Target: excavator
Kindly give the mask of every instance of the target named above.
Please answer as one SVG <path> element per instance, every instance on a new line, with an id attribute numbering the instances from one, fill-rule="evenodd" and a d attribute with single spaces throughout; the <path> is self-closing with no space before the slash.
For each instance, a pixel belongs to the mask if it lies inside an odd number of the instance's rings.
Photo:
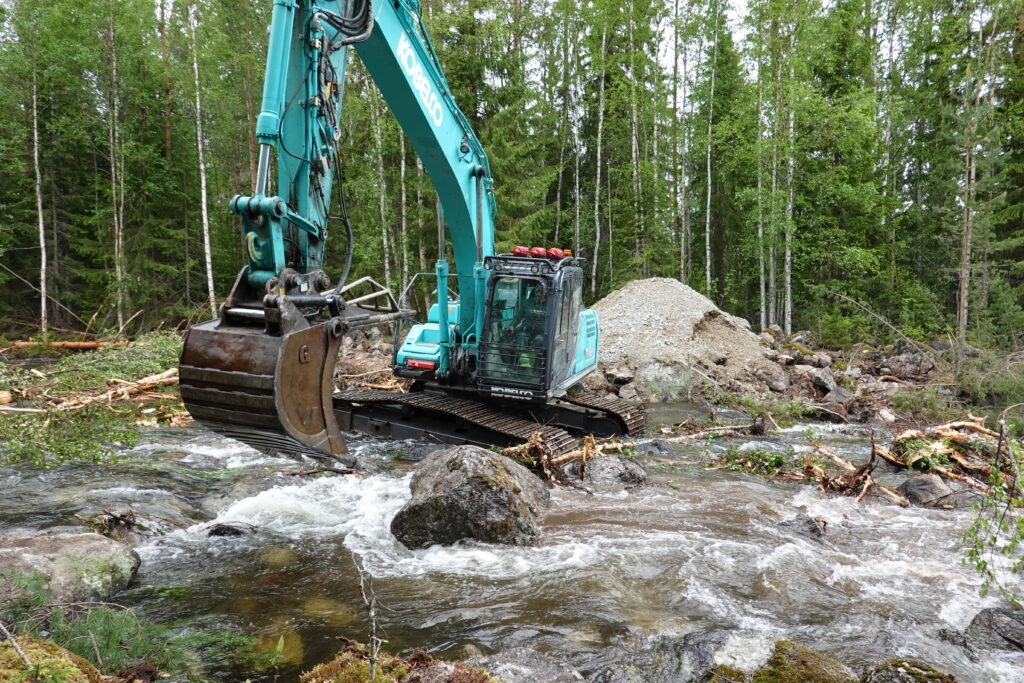
<path id="1" fill-rule="evenodd" d="M 233 197 L 228 209 L 239 218 L 245 264 L 214 319 L 189 328 L 179 365 L 180 390 L 186 408 L 200 424 L 265 452 L 348 460 L 344 431 L 355 431 L 395 438 L 425 438 L 446 443 L 508 446 L 538 436 L 554 456 L 574 448 L 575 435 L 639 434 L 645 425 L 642 411 L 631 403 L 580 389 L 580 381 L 597 367 L 599 333 L 597 314 L 582 305 L 583 273 L 581 258 L 557 248 L 517 247 L 506 254 L 495 254 L 493 181 L 486 153 L 453 97 L 421 18 L 418 0 L 274 0 L 260 113 L 255 125 L 259 154 L 253 195 Z M 424 323 L 385 287 L 368 276 L 349 282 L 354 237 L 340 181 L 341 114 L 350 49 L 354 49 L 422 162 L 438 195 L 438 259 L 433 273 L 421 273 L 436 290 Z M 335 367 L 344 336 L 360 327 L 394 324 L 393 374 L 408 381 L 408 391 L 335 390 Z M 337 282 L 323 270 L 329 223 L 346 231 L 347 247 L 343 271 Z M 445 256 L 449 240 L 456 265 L 453 273 Z M 336 217 L 330 210 L 335 189 L 339 197 Z"/>

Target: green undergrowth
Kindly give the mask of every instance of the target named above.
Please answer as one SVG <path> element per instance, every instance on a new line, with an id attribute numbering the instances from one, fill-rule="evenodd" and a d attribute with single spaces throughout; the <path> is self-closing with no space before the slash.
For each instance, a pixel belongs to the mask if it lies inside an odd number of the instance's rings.
<path id="1" fill-rule="evenodd" d="M 774 477 L 791 468 L 793 455 L 791 452 L 777 452 L 759 449 L 741 450 L 735 446 L 731 446 L 716 458 L 719 464 L 732 471 L 742 471 L 768 478 Z"/>
<path id="2" fill-rule="evenodd" d="M 188 675 L 188 680 L 196 682 L 206 680 L 201 672 L 203 662 L 223 662 L 242 671 L 265 669 L 276 664 L 280 657 L 276 652 L 258 652 L 255 639 L 220 628 L 208 628 L 186 623 L 160 624 L 149 622 L 135 610 L 106 603 L 56 604 L 40 576 L 0 569 L 0 595 L 13 596 L 0 611 L 0 619 L 12 626 L 16 634 L 51 641 L 91 663 L 104 673 L 112 674 L 143 662 L 171 675 Z"/>
<path id="3" fill-rule="evenodd" d="M 159 387 L 152 392 L 166 397 L 91 405 L 79 409 L 61 410 L 54 407 L 70 397 L 101 393 L 109 389 L 108 380 L 132 381 L 176 367 L 181 347 L 180 336 L 173 332 L 153 332 L 143 336 L 130 346 L 110 346 L 95 350 L 65 355 L 52 364 L 33 368 L 0 362 L 0 390 L 13 391 L 18 407 L 44 411 L 0 414 L 0 464 L 27 463 L 47 467 L 70 461 L 100 461 L 108 458 L 119 449 L 133 446 L 139 439 L 138 422 L 155 421 L 161 416 L 181 409 L 176 387 Z"/>
<path id="4" fill-rule="evenodd" d="M 770 414 L 781 428 L 792 426 L 801 419 L 810 415 L 811 410 L 806 401 L 799 399 L 785 399 L 763 396 L 736 394 L 721 394 L 713 398 L 716 404 L 732 407 L 741 410 L 750 415 L 755 416 L 765 413 Z"/>

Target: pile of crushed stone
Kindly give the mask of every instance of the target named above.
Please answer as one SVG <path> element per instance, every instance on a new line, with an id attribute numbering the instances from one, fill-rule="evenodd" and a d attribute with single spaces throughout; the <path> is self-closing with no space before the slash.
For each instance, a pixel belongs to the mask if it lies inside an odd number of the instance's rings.
<path id="1" fill-rule="evenodd" d="M 593 373 L 586 382 L 591 388 L 612 390 L 629 399 L 634 392 L 641 398 L 658 400 L 697 394 L 710 386 L 728 392 L 764 392 L 768 386 L 788 383 L 785 371 L 765 356 L 765 348 L 745 320 L 724 312 L 707 298 L 683 283 L 669 278 L 653 278 L 631 282 L 597 302 L 592 308 L 598 312 L 601 334 L 598 372 Z"/>

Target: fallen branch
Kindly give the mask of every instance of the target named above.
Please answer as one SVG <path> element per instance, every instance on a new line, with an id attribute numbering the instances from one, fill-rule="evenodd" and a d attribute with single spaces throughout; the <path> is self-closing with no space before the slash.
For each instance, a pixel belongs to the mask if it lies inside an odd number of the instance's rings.
<path id="1" fill-rule="evenodd" d="M 139 394 L 149 391 L 159 386 L 170 386 L 177 385 L 179 381 L 177 368 L 172 368 L 166 371 L 131 382 L 122 383 L 122 380 L 111 380 L 116 386 L 112 389 L 97 395 L 75 396 L 55 406 L 56 410 L 78 410 L 93 405 L 131 399 Z"/>
<path id="2" fill-rule="evenodd" d="M 90 350 L 108 346 L 129 346 L 132 342 L 103 341 L 15 341 L 10 343 L 10 348 L 25 348 L 40 347 L 60 349 L 81 350 Z"/>
<path id="3" fill-rule="evenodd" d="M 27 667 L 31 669 L 33 665 L 12 634 L 0 620 L 0 629 L 12 646 L 16 653 L 25 665 Z"/>

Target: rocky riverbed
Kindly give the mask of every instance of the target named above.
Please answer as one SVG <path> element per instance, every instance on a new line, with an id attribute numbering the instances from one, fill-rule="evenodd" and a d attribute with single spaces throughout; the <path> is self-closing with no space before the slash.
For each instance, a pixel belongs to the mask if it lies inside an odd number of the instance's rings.
<path id="1" fill-rule="evenodd" d="M 283 661 L 274 671 L 240 671 L 228 657 L 206 659 L 206 674 L 217 680 L 287 680 L 334 654 L 337 634 L 365 641 L 370 626 L 357 577 L 356 562 L 370 579 L 381 606 L 377 623 L 393 653 L 423 648 L 440 657 L 463 658 L 527 647 L 559 658 L 592 680 L 609 680 L 609 672 L 675 652 L 680 662 L 710 650 L 711 661 L 751 671 L 767 661 L 779 640 L 794 641 L 839 660 L 858 674 L 890 656 L 919 659 L 963 681 L 1020 681 L 1024 652 L 974 646 L 960 634 L 982 609 L 1007 607 L 998 597 L 979 597 L 979 578 L 961 562 L 960 538 L 971 518 L 962 510 L 911 508 L 826 495 L 811 486 L 762 479 L 716 467 L 728 453 L 741 449 L 780 452 L 797 459 L 813 438 L 856 463 L 868 455 L 869 431 L 857 426 L 801 424 L 760 437 L 741 436 L 684 442 L 643 441 L 634 448 L 634 460 L 648 471 L 649 482 L 633 489 L 601 492 L 556 488 L 533 546 L 497 546 L 474 542 L 409 550 L 391 535 L 391 521 L 410 498 L 411 472 L 421 451 L 415 443 L 384 442 L 353 435 L 352 449 L 381 466 L 377 475 L 293 476 L 312 464 L 269 458 L 195 428 L 152 430 L 115 465 L 67 464 L 45 471 L 19 466 L 6 468 L 0 533 L 73 525 L 105 511 L 131 510 L 147 530 L 130 540 L 142 563 L 130 586 L 112 596 L 150 620 L 177 624 L 183 631 L 212 623 L 256 638 L 259 648 L 280 649 Z M 707 409 L 683 404 L 663 404 L 652 414 L 655 421 L 674 422 Z M 885 482 L 897 487 L 907 474 L 890 471 Z M 235 529 L 230 535 L 210 535 L 217 528 Z"/>

